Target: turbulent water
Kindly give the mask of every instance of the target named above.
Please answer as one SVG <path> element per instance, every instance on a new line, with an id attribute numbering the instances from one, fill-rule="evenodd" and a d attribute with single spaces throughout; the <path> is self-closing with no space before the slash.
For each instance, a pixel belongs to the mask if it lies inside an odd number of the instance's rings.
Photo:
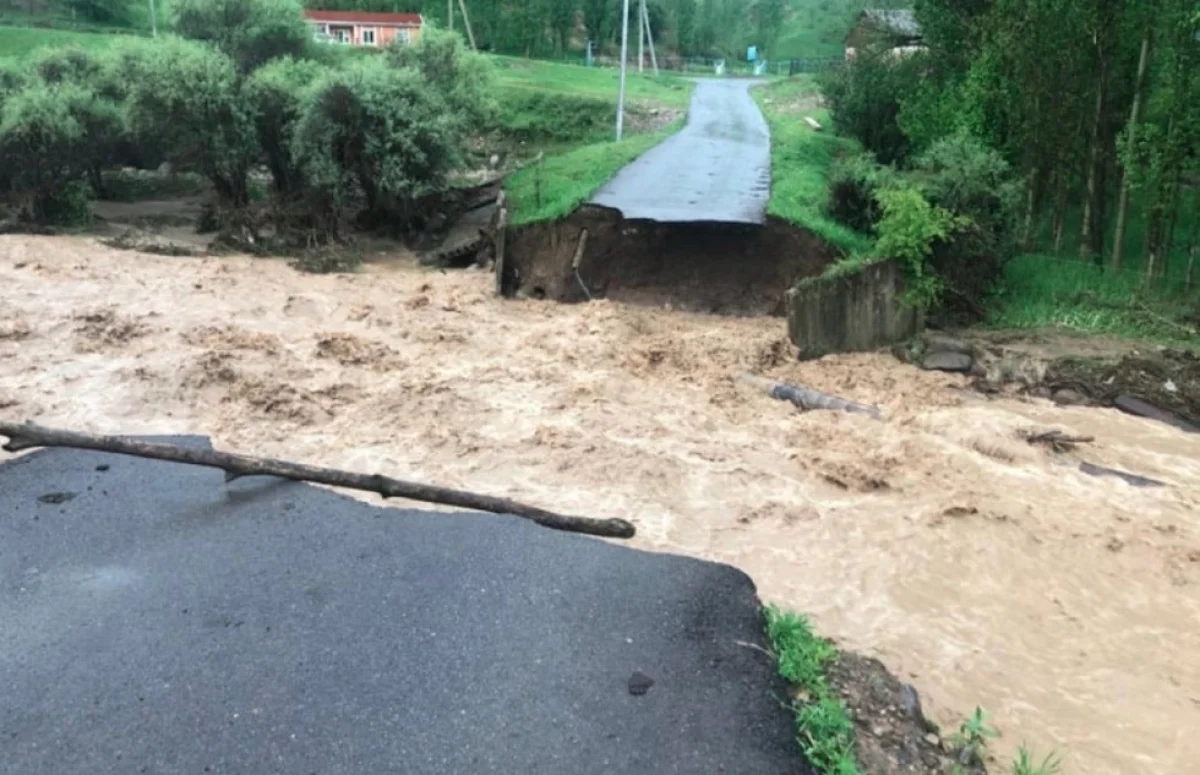
<path id="1" fill-rule="evenodd" d="M 981 704 L 1002 732 L 995 751 L 1002 761 L 1021 743 L 1067 753 L 1067 772 L 1096 775 L 1193 773 L 1200 754 L 1200 553 L 1200 438 L 1105 409 L 1061 409 L 1039 401 L 985 400 L 963 389 L 956 377 L 917 371 L 879 353 L 795 363 L 778 320 L 719 318 L 602 302 L 573 306 L 496 300 L 488 275 L 425 273 L 401 255 L 354 276 L 306 277 L 273 260 L 164 258 L 110 250 L 83 238 L 0 237 L 0 416 L 90 431 L 210 434 L 221 448 L 400 476 L 509 496 L 560 510 L 636 520 L 639 546 L 726 561 L 749 572 L 765 599 L 811 614 L 819 630 L 851 649 L 874 655 L 920 689 L 936 720 L 950 726 Z M 747 370 L 883 407 L 885 421 L 827 412 L 800 414 L 731 378 Z M 1018 437 L 1024 429 L 1054 427 L 1097 438 L 1078 457 L 1158 479 L 1169 486 L 1148 490 L 1078 472 L 1076 459 L 1029 446 Z"/>

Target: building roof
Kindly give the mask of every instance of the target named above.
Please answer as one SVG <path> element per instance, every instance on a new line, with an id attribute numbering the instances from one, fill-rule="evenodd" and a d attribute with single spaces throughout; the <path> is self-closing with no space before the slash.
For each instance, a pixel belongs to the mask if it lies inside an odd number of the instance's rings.
<path id="1" fill-rule="evenodd" d="M 862 12 L 860 19 L 865 18 L 880 30 L 906 37 L 921 37 L 921 29 L 911 9 L 890 10 L 884 9 L 867 9 Z"/>
<path id="2" fill-rule="evenodd" d="M 345 11 L 305 10 L 304 15 L 307 20 L 328 23 L 345 23 L 387 25 L 393 26 L 416 27 L 422 26 L 422 16 L 417 13 L 392 13 Z"/>

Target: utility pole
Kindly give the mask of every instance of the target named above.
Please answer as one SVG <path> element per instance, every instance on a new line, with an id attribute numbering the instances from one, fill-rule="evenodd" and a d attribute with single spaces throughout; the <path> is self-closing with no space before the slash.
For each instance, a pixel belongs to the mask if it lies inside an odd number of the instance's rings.
<path id="1" fill-rule="evenodd" d="M 623 0 L 622 32 L 621 47 L 621 59 L 619 85 L 618 106 L 616 125 L 616 138 L 618 142 L 622 139 L 627 63 L 629 0 Z"/>
<path id="2" fill-rule="evenodd" d="M 152 26 L 152 36 L 156 38 L 157 36 L 156 11 L 155 4 L 155 0 L 149 0 L 150 18 Z"/>
<path id="3" fill-rule="evenodd" d="M 476 43 L 464 0 L 458 0 L 464 24 L 472 50 L 477 50 Z"/>
<path id="4" fill-rule="evenodd" d="M 654 73 L 657 78 L 659 71 L 655 52 L 653 36 L 645 3 L 643 0 L 642 6 L 643 16 L 643 21 L 646 35 L 649 45 L 649 49 Z"/>
<path id="5" fill-rule="evenodd" d="M 639 0 L 638 23 L 639 34 L 638 45 L 638 73 L 644 73 L 644 50 L 645 28 L 643 21 L 646 14 L 646 7 L 645 0 Z"/>
<path id="6" fill-rule="evenodd" d="M 454 0 L 447 0 L 448 18 L 448 22 L 447 27 L 448 31 L 453 31 L 454 21 L 454 17 L 453 4 Z"/>

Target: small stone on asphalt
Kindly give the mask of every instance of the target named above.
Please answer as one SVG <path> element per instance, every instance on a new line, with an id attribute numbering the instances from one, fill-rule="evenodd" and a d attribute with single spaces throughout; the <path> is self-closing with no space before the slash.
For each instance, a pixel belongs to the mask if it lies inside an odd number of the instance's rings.
<path id="1" fill-rule="evenodd" d="M 635 671 L 629 679 L 628 684 L 629 693 L 634 696 L 642 696 L 646 694 L 654 683 L 653 679 L 640 671 Z"/>

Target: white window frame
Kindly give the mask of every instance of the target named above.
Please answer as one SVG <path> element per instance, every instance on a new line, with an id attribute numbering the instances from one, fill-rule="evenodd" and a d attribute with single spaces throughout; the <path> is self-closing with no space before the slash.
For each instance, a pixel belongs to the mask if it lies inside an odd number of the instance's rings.
<path id="1" fill-rule="evenodd" d="M 411 31 L 408 27 L 404 27 L 397 30 L 397 37 L 399 37 L 403 43 L 411 43 Z"/>
<path id="2" fill-rule="evenodd" d="M 364 45 L 373 46 L 377 45 L 376 28 L 366 28 L 362 30 L 362 41 Z"/>

